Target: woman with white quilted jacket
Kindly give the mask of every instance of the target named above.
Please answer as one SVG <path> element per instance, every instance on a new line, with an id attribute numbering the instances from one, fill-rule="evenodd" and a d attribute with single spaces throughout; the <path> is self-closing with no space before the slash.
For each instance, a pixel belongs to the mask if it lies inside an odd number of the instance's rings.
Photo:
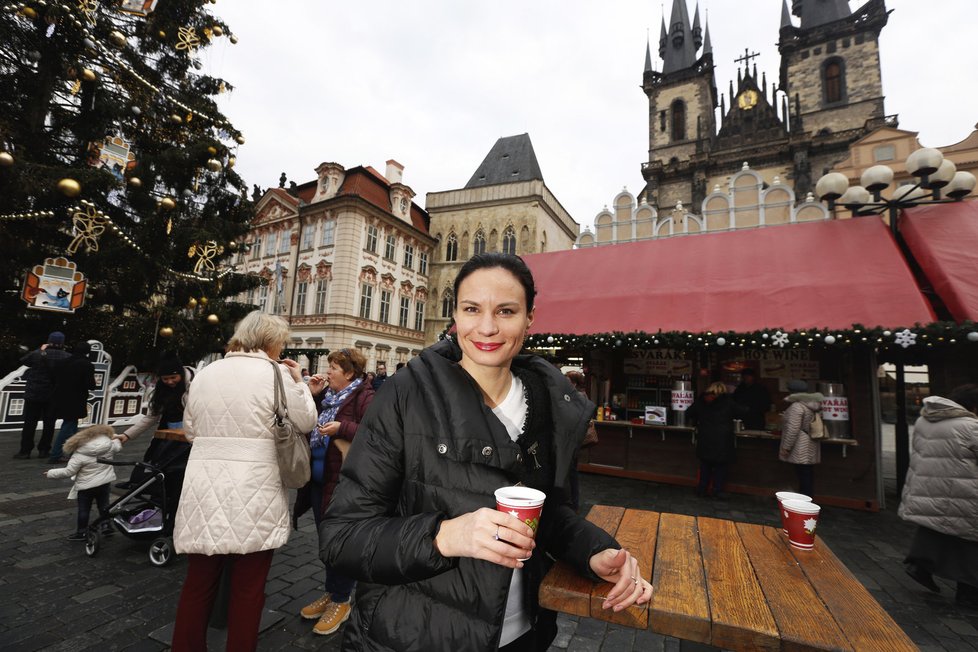
<path id="1" fill-rule="evenodd" d="M 316 426 L 317 412 L 308 386 L 303 382 L 299 365 L 291 360 L 278 360 L 289 336 L 287 324 L 282 318 L 255 311 L 246 316 L 236 327 L 225 358 L 203 368 L 190 386 L 183 424 L 192 445 L 174 528 L 175 551 L 188 554 L 188 571 L 179 602 L 172 643 L 175 652 L 206 650 L 206 629 L 221 575 L 226 565 L 230 567 L 227 650 L 255 651 L 264 598 L 264 589 L 274 550 L 286 543 L 290 530 L 288 495 L 280 477 L 272 428 L 275 411 L 275 374 L 282 375 L 289 418 L 303 432 Z"/>
<path id="2" fill-rule="evenodd" d="M 820 462 L 821 444 L 809 436 L 811 424 L 817 412 L 821 411 L 821 403 L 825 398 L 820 392 L 807 392 L 807 383 L 802 380 L 793 379 L 788 382 L 787 387 L 790 393 L 784 400 L 791 405 L 782 413 L 782 429 L 779 459 L 794 465 L 798 479 L 798 489 L 800 493 L 814 498 L 814 466 Z"/>

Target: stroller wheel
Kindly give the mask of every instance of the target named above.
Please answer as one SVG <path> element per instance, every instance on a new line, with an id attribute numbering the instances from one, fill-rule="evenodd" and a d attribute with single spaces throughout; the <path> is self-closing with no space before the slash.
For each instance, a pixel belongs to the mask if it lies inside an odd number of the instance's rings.
<path id="1" fill-rule="evenodd" d="M 151 543 L 148 554 L 150 562 L 155 566 L 160 567 L 164 566 L 169 563 L 174 553 L 172 538 L 168 537 L 158 537 Z"/>
<path id="2" fill-rule="evenodd" d="M 86 534 L 85 545 L 85 551 L 88 557 L 92 557 L 96 556 L 100 550 L 101 540 L 101 536 L 98 530 L 94 529 L 89 529 Z"/>

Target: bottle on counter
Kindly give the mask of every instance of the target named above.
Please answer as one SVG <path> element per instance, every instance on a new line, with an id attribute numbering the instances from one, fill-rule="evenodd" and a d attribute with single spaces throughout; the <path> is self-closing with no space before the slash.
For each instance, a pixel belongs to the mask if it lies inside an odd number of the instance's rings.
<path id="1" fill-rule="evenodd" d="M 604 407 L 602 406 L 598 406 L 596 412 L 596 420 L 599 421 L 603 421 L 604 419 Z"/>
<path id="2" fill-rule="evenodd" d="M 605 403 L 603 407 L 604 420 L 611 420 L 611 418 L 612 412 L 609 404 Z"/>

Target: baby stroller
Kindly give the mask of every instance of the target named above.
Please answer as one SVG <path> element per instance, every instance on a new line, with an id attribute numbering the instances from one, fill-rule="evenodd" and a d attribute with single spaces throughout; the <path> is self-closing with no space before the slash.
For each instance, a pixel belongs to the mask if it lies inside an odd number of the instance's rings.
<path id="1" fill-rule="evenodd" d="M 132 475 L 140 478 L 136 483 L 120 483 L 129 487 L 126 493 L 112 502 L 107 513 L 90 523 L 86 533 L 85 553 L 92 558 L 100 551 L 103 537 L 117 530 L 130 538 L 138 540 L 151 540 L 148 555 L 151 564 L 161 567 L 169 563 L 174 554 L 172 537 L 174 521 L 191 444 L 161 447 L 159 454 L 148 460 L 140 462 L 123 462 L 99 459 L 100 463 L 116 466 L 134 466 L 138 472 Z"/>

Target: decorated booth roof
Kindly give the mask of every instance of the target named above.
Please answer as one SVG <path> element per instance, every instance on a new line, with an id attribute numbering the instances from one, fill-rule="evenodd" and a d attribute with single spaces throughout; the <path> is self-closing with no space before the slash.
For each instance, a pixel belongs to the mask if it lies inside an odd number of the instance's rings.
<path id="1" fill-rule="evenodd" d="M 933 322 L 936 318 L 886 227 L 877 217 L 845 220 L 833 220 L 655 240 L 525 256 L 537 285 L 536 314 L 530 333 L 580 335 L 603 333 L 711 332 L 746 333 L 771 330 L 850 329 L 855 325 L 886 328 L 905 327 Z"/>
<path id="2" fill-rule="evenodd" d="M 917 207 L 906 211 L 901 220 L 901 232 L 908 247 L 937 294 L 957 321 L 978 321 L 978 201 L 965 201 L 956 203 Z"/>

